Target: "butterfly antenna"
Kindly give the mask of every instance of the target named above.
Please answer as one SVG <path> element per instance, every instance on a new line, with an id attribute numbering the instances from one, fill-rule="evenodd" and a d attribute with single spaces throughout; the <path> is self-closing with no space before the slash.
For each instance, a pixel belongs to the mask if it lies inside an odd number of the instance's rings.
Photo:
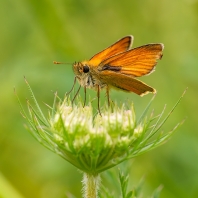
<path id="1" fill-rule="evenodd" d="M 67 63 L 63 62 L 53 61 L 53 64 L 70 64 L 71 65 L 73 63 Z"/>

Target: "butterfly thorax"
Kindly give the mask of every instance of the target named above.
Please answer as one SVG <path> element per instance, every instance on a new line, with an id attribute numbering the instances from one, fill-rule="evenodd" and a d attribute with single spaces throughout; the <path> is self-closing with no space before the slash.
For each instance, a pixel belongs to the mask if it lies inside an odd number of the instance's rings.
<path id="1" fill-rule="evenodd" d="M 89 65 L 87 61 L 82 61 L 84 62 L 75 62 L 73 65 L 73 70 L 75 74 L 77 79 L 82 87 L 92 88 L 96 88 L 97 85 L 101 86 L 99 87 L 104 87 L 104 86 L 99 79 L 99 76 L 96 74 L 95 69 L 94 67 Z"/>

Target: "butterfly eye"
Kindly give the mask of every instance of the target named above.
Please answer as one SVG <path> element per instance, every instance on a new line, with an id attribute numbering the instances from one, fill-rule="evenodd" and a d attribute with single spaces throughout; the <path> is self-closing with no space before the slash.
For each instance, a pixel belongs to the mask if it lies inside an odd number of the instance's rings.
<path id="1" fill-rule="evenodd" d="M 89 72 L 89 68 L 86 64 L 84 67 L 83 65 L 83 71 L 84 73 L 88 73 Z"/>

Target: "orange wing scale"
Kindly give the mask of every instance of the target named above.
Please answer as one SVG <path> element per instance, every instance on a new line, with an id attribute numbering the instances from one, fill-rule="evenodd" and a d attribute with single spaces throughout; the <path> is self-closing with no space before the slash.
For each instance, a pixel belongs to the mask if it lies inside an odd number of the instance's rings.
<path id="1" fill-rule="evenodd" d="M 134 77 L 139 77 L 150 73 L 153 71 L 158 59 L 161 59 L 162 55 L 163 48 L 163 44 L 150 44 L 135 48 L 125 52 L 123 52 L 114 56 L 110 57 L 99 64 L 99 71 L 106 70 L 106 68 L 111 68 L 110 71 L 112 68 L 112 72 L 114 70 L 113 67 L 117 67 L 116 68 L 120 67 L 119 73 L 120 73 Z"/>
<path id="2" fill-rule="evenodd" d="M 118 41 L 109 47 L 100 52 L 95 55 L 88 61 L 90 65 L 94 66 L 98 66 L 101 62 L 108 58 L 126 51 L 130 48 L 133 40 L 133 37 L 131 36 L 127 36 L 123 38 Z"/>

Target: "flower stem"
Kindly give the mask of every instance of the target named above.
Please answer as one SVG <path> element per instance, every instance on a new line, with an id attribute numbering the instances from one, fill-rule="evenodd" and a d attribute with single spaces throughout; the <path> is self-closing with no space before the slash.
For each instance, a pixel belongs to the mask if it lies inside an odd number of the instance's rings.
<path id="1" fill-rule="evenodd" d="M 87 198 L 98 198 L 98 193 L 100 182 L 100 175 L 98 174 L 94 175 L 92 174 L 84 173 L 83 178 L 83 182 L 82 180 L 83 186 L 83 192 L 84 196 L 82 197 Z"/>

